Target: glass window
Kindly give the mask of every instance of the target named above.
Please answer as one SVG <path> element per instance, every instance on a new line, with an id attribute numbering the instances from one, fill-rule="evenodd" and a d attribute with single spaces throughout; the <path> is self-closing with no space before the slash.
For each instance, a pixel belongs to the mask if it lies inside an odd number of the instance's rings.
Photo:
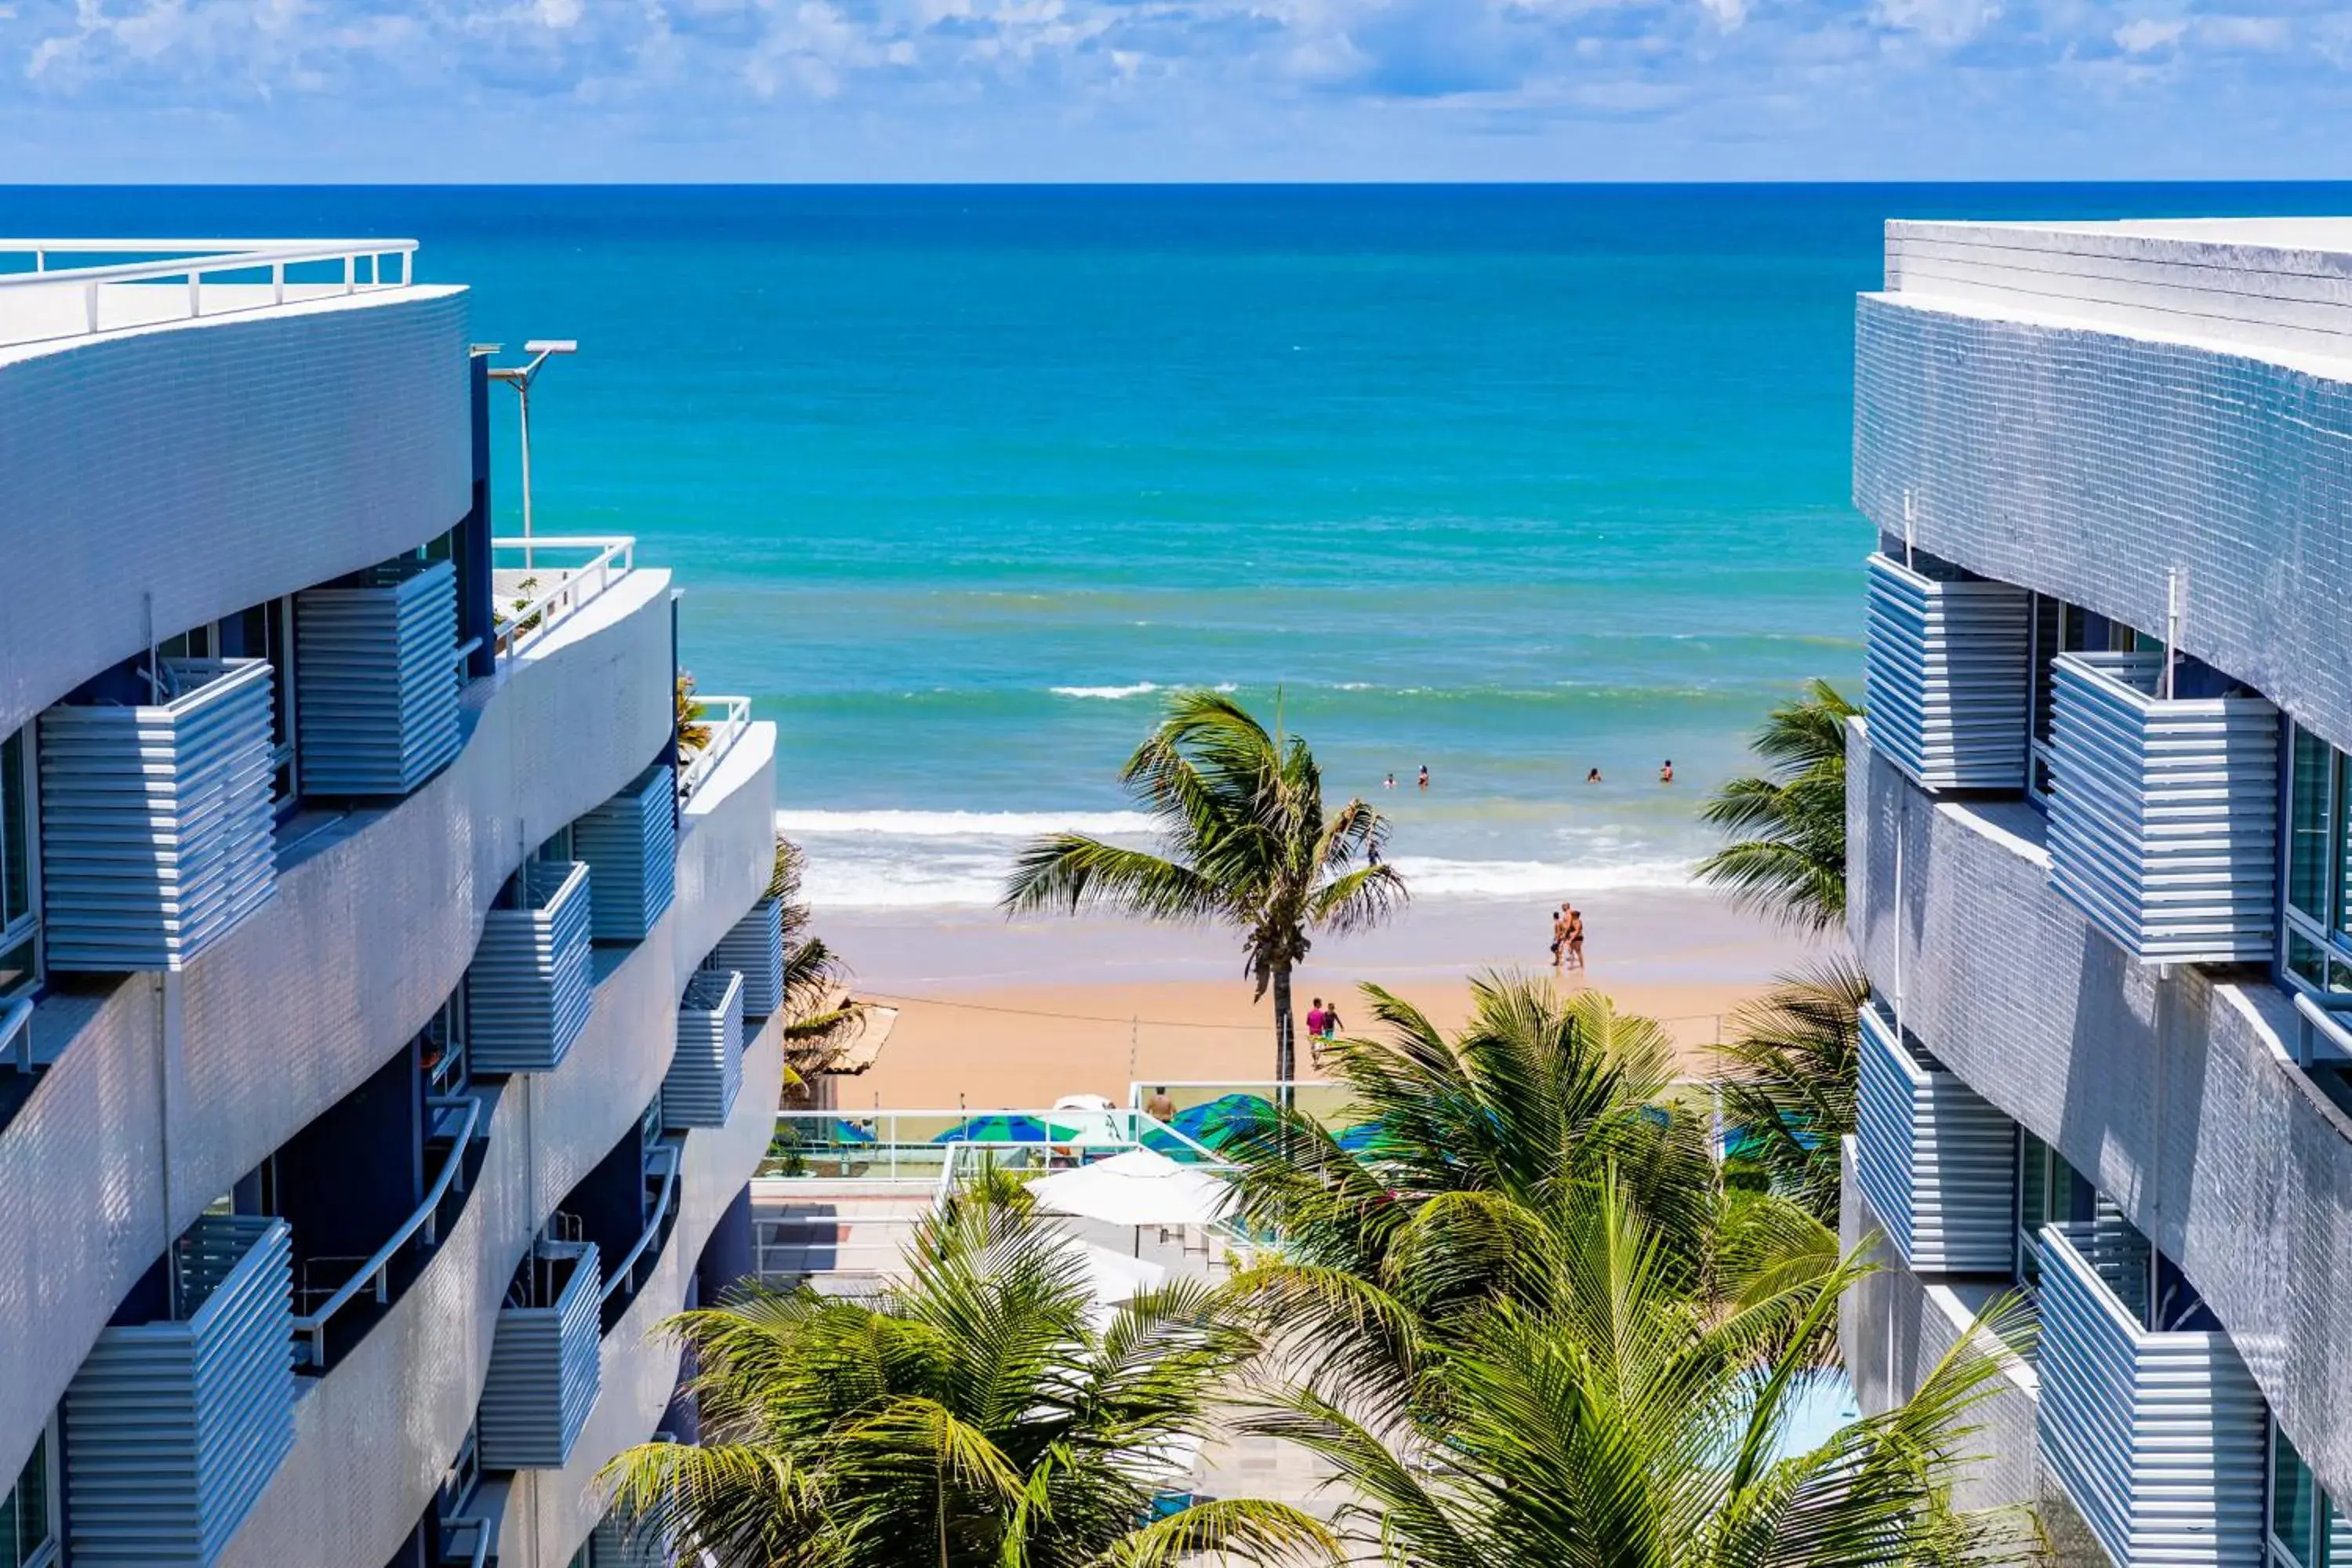
<path id="1" fill-rule="evenodd" d="M 2317 1489 L 2310 1470 L 2275 1421 L 2272 1425 L 2272 1497 L 2271 1531 L 2275 1546 L 2305 1568 L 2321 1568 L 2314 1505 Z"/>
<path id="2" fill-rule="evenodd" d="M 2287 900 L 2290 905 L 2324 926 L 2331 921 L 2330 886 L 2336 879 L 2332 873 L 2335 810 L 2332 796 L 2336 766 L 2333 748 L 2298 725 L 2293 738 L 2290 794 L 2290 836 Z"/>
<path id="3" fill-rule="evenodd" d="M 2051 736 L 2054 682 L 2050 662 L 2062 648 L 2062 621 L 2067 608 L 2061 600 L 2037 594 L 2032 596 L 2031 631 L 2032 668 L 2032 738 L 2046 742 Z"/>
<path id="4" fill-rule="evenodd" d="M 46 1430 L 37 1439 L 33 1451 L 11 1490 L 0 1496 L 0 1568 L 42 1568 L 57 1561 L 53 1501 L 54 1479 L 50 1473 L 51 1441 Z"/>
<path id="5" fill-rule="evenodd" d="M 2298 931 L 2290 929 L 2287 938 L 2286 968 L 2293 974 L 2316 988 L 2326 985 L 2327 962 L 2323 949 L 2315 942 Z"/>
<path id="6" fill-rule="evenodd" d="M 32 824 L 27 772 L 27 729 L 20 729 L 0 742 L 0 931 L 31 913 Z"/>

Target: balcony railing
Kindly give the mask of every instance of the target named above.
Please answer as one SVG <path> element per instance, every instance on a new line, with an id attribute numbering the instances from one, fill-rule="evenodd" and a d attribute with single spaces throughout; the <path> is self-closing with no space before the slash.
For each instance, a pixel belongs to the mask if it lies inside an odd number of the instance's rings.
<path id="1" fill-rule="evenodd" d="M 433 1137 L 452 1139 L 451 1147 L 421 1205 L 396 1229 L 392 1237 L 314 1310 L 293 1320 L 293 1331 L 301 1337 L 296 1356 L 300 1365 L 323 1370 L 328 1361 L 327 1331 L 337 1314 L 366 1291 L 378 1305 L 389 1302 L 393 1265 L 404 1247 L 418 1238 L 427 1248 L 437 1244 L 440 1205 L 452 1191 L 464 1193 L 464 1167 L 482 1117 L 482 1102 L 473 1095 L 430 1096 L 425 1102 L 434 1118 Z"/>
<path id="2" fill-rule="evenodd" d="M 66 1483 L 72 1562 L 97 1568 L 215 1563 L 293 1442 L 290 1236 L 283 1220 L 207 1214 L 177 1240 L 166 1263 L 174 1306 L 169 1320 L 104 1329 L 65 1395 Z"/>
<path id="3" fill-rule="evenodd" d="M 782 1007 L 784 957 L 781 900 L 763 897 L 718 943 L 701 967 L 701 973 L 722 974 L 731 972 L 740 975 L 742 982 L 742 1011 L 746 1016 L 765 1019 Z"/>
<path id="4" fill-rule="evenodd" d="M 744 984 L 740 974 L 698 971 L 689 981 L 677 1013 L 674 1055 L 662 1084 L 661 1100 L 664 1125 L 671 1129 L 721 1128 L 727 1124 L 742 1079 L 743 1010 Z"/>
<path id="5" fill-rule="evenodd" d="M 2011 1225 L 2015 1205 L 2015 1133 L 2010 1121 L 1950 1072 L 1912 1050 L 1873 1007 L 1863 1012 L 1857 1105 L 1856 1179 L 1891 1241 L 1915 1271 L 2008 1275 L 2013 1266 Z"/>
<path id="6" fill-rule="evenodd" d="M 478 1457 L 484 1468 L 554 1469 L 562 1468 L 601 1389 L 598 1252 L 593 1242 L 537 1242 L 499 1314 L 478 1417 Z"/>
<path id="7" fill-rule="evenodd" d="M 31 998 L 23 998 L 0 1005 L 0 1060 L 7 1060 L 19 1073 L 29 1074 L 35 1070 L 31 1026 L 35 1009 Z"/>
<path id="8" fill-rule="evenodd" d="M 704 742 L 680 769 L 677 784 L 681 804 L 688 801 L 725 759 L 751 724 L 751 700 L 741 696 L 698 696 L 689 702 L 690 721 L 707 731 Z"/>
<path id="9" fill-rule="evenodd" d="M 577 819 L 572 827 L 573 851 L 593 869 L 594 891 L 591 932 L 597 941 L 642 942 L 674 899 L 676 881 L 677 839 L 676 807 L 672 770 L 664 763 L 649 768 L 611 799 Z"/>
<path id="10" fill-rule="evenodd" d="M 1866 700 L 1874 744 L 1925 789 L 2020 789 L 2025 782 L 2031 671 L 2029 595 L 2010 584 L 1927 574 L 1877 553 L 1870 556 Z"/>
<path id="11" fill-rule="evenodd" d="M 405 795 L 454 757 L 460 747 L 459 677 L 456 665 L 457 609 L 455 569 L 450 563 L 403 558 L 373 567 L 352 580 L 296 595 L 296 731 L 304 793 L 333 796 Z"/>
<path id="12" fill-rule="evenodd" d="M 488 1072 L 542 1072 L 554 1070 L 585 1026 L 593 1005 L 590 871 L 585 864 L 546 862 L 526 866 L 520 875 L 519 908 L 490 910 L 467 979 L 469 1059 L 475 1070 Z"/>
<path id="13" fill-rule="evenodd" d="M 498 1521 L 488 1518 L 460 1517 L 442 1520 L 440 1526 L 442 1544 L 441 1563 L 444 1568 L 484 1568 L 494 1560 L 497 1547 Z"/>
<path id="14" fill-rule="evenodd" d="M 261 659 L 164 659 L 157 675 L 157 701 L 137 705 L 59 705 L 39 720 L 40 805 L 46 959 L 51 971 L 112 972 L 180 969 L 271 899 L 275 890 L 272 667 Z"/>
<path id="15" fill-rule="evenodd" d="M 2164 656 L 2151 653 L 2069 653 L 2053 659 L 2053 795 L 2049 835 L 2053 884 L 2126 952 L 2147 962 L 2240 962 L 2269 959 L 2276 941 L 2277 710 L 2256 698 L 2168 699 L 2158 695 Z"/>
<path id="16" fill-rule="evenodd" d="M 0 240 L 0 344 L 17 344 L 92 334 L 111 328 L 197 319 L 281 306 L 289 301 L 409 286 L 416 241 L 404 239 L 314 239 L 310 240 L 32 238 Z"/>
<path id="17" fill-rule="evenodd" d="M 593 600 L 635 566 L 633 537 L 538 536 L 494 539 L 493 549 L 499 560 L 493 571 L 494 647 L 502 664 L 511 660 Z"/>
<path id="18" fill-rule="evenodd" d="M 2223 1568 L 2263 1562 L 2266 1413 L 2252 1378 L 2224 1332 L 2150 1331 L 2120 1302 L 2064 1227 L 2051 1226 L 2042 1230 L 2039 1435 L 2045 1460 L 2108 1555 L 2118 1564 L 2160 1563 Z"/>
<path id="19" fill-rule="evenodd" d="M 657 1174 L 658 1187 L 641 1232 L 629 1251 L 607 1270 L 599 1293 L 602 1331 L 609 1333 L 650 1278 L 677 1219 L 682 1146 L 666 1141 L 648 1151 L 649 1180 Z"/>

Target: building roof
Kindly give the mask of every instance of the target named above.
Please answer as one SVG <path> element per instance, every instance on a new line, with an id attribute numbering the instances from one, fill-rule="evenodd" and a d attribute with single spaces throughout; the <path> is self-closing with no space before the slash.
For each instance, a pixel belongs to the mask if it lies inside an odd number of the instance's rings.
<path id="1" fill-rule="evenodd" d="M 2111 222 L 1889 221 L 1885 239 L 1885 298 L 1932 309 L 2186 342 L 2304 367 L 2340 379 L 2352 368 L 2352 216 L 2130 220 Z"/>

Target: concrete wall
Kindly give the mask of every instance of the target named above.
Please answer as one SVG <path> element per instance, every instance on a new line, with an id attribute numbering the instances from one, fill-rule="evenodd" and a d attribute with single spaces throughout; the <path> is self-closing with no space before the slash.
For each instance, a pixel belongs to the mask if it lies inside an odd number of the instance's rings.
<path id="1" fill-rule="evenodd" d="M 53 1062 L 0 1142 L 0 1321 L 11 1325 L 13 1354 L 0 1357 L 0 1473 L 17 1466 L 114 1307 L 180 1229 L 257 1162 L 380 1067 L 458 986 L 478 939 L 484 914 L 521 851 L 626 784 L 665 745 L 671 728 L 669 576 L 640 570 L 549 634 L 499 678 L 468 689 L 467 744 L 451 766 L 394 808 L 355 814 L 282 862 L 277 899 L 179 976 L 135 975 L 97 994 L 52 994 L 32 1024 L 37 1052 Z M 719 864 L 681 866 L 682 976 L 764 886 L 768 818 L 758 809 Z M 667 1053 L 677 987 L 646 1005 Z M 649 1086 L 585 1153 L 592 1163 L 652 1093 Z M 571 1184 L 543 1174 L 544 1212 Z M 758 855 L 757 883 L 733 858 Z M 732 910 L 720 909 L 736 885 L 750 889 Z"/>
<path id="2" fill-rule="evenodd" d="M 153 633 L 159 638 L 409 550 L 456 524 L 468 510 L 471 471 L 466 291 L 419 287 L 140 332 L 77 340 L 0 362 L 0 736 L 10 732 L 100 669 L 143 650 L 149 635 L 142 594 L 153 594 Z"/>
<path id="3" fill-rule="evenodd" d="M 374 1563 L 387 1559 L 423 1513 L 477 1412 L 503 1291 L 546 1216 L 643 1113 L 669 1066 L 678 994 L 704 955 L 765 889 L 773 829 L 773 727 L 755 725 L 694 800 L 679 850 L 679 895 L 651 934 L 599 983 L 592 1021 L 555 1073 L 509 1079 L 490 1122 L 486 1159 L 464 1214 L 415 1285 L 354 1351 L 310 1387 L 297 1408 L 297 1441 L 221 1561 L 246 1568 L 312 1568 L 320 1563 Z M 656 1280 L 676 1282 L 647 1293 L 677 1309 L 699 1242 L 755 1166 L 772 1129 L 781 1075 L 780 1034 L 763 1031 L 728 1130 L 688 1140 L 685 1207 Z M 650 1418 L 609 1450 L 649 1436 L 675 1380 L 676 1352 L 622 1333 L 627 1321 L 605 1340 L 604 1387 L 585 1434 L 629 1428 L 647 1386 L 662 1384 Z M 561 1567 L 587 1528 L 559 1553 L 535 1555 L 507 1532 L 500 1562 Z M 561 1522 L 566 1493 L 557 1490 L 548 1507 Z"/>
<path id="4" fill-rule="evenodd" d="M 2000 1290 L 1979 1283 L 1956 1288 L 1910 1273 L 1900 1255 L 1883 1239 L 1884 1226 L 1853 1178 L 1853 1139 L 1845 1140 L 1840 1240 L 1848 1252 L 1873 1234 L 1881 1237 L 1868 1255 L 1879 1270 L 1864 1278 L 1840 1303 L 1839 1343 L 1863 1412 L 1880 1414 L 1903 1402 L 1963 1337 L 1978 1315 Z M 2041 1468 L 2036 1434 L 2038 1394 L 2033 1369 L 2014 1358 L 1968 1417 L 1971 1431 L 1959 1448 L 1969 1461 L 1955 1488 L 1954 1501 L 1962 1507 L 1981 1508 L 2034 1503 L 2038 1495 Z"/>
<path id="5" fill-rule="evenodd" d="M 1905 1026 L 2001 1111 L 2057 1148 L 2181 1268 L 2216 1310 L 2281 1424 L 2334 1495 L 2352 1495 L 2352 1122 L 2285 1054 L 2294 1018 L 2289 1000 L 2265 981 L 2179 966 L 2167 973 L 2130 962 L 2049 886 L 2039 815 L 2019 802 L 1973 805 L 1930 800 L 1872 751 L 1859 724 L 1849 749 L 1850 932 L 1877 987 L 1900 1002 Z"/>
<path id="6" fill-rule="evenodd" d="M 2333 588 L 2352 579 L 2352 383 L 2228 353 L 2083 330 L 1990 320 L 1905 296 L 1864 298 L 1857 320 L 1854 500 L 1883 531 L 1903 534 L 1907 495 L 1918 546 L 1986 576 L 2054 595 L 2151 633 L 2164 629 L 2168 568 L 2188 573 L 2182 648 L 2254 688 L 2337 745 L 2352 751 L 2352 599 Z"/>

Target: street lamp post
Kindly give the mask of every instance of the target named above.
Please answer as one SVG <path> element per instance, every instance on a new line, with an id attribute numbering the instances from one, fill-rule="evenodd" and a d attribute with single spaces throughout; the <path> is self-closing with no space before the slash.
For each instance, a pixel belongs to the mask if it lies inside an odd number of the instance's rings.
<path id="1" fill-rule="evenodd" d="M 530 442 L 529 403 L 531 384 L 550 356 L 575 354 L 578 346 L 575 340 L 532 340 L 524 344 L 524 352 L 534 356 L 524 365 L 490 369 L 488 375 L 513 385 L 518 392 L 520 409 L 520 441 L 524 567 L 527 573 L 534 566 Z"/>

